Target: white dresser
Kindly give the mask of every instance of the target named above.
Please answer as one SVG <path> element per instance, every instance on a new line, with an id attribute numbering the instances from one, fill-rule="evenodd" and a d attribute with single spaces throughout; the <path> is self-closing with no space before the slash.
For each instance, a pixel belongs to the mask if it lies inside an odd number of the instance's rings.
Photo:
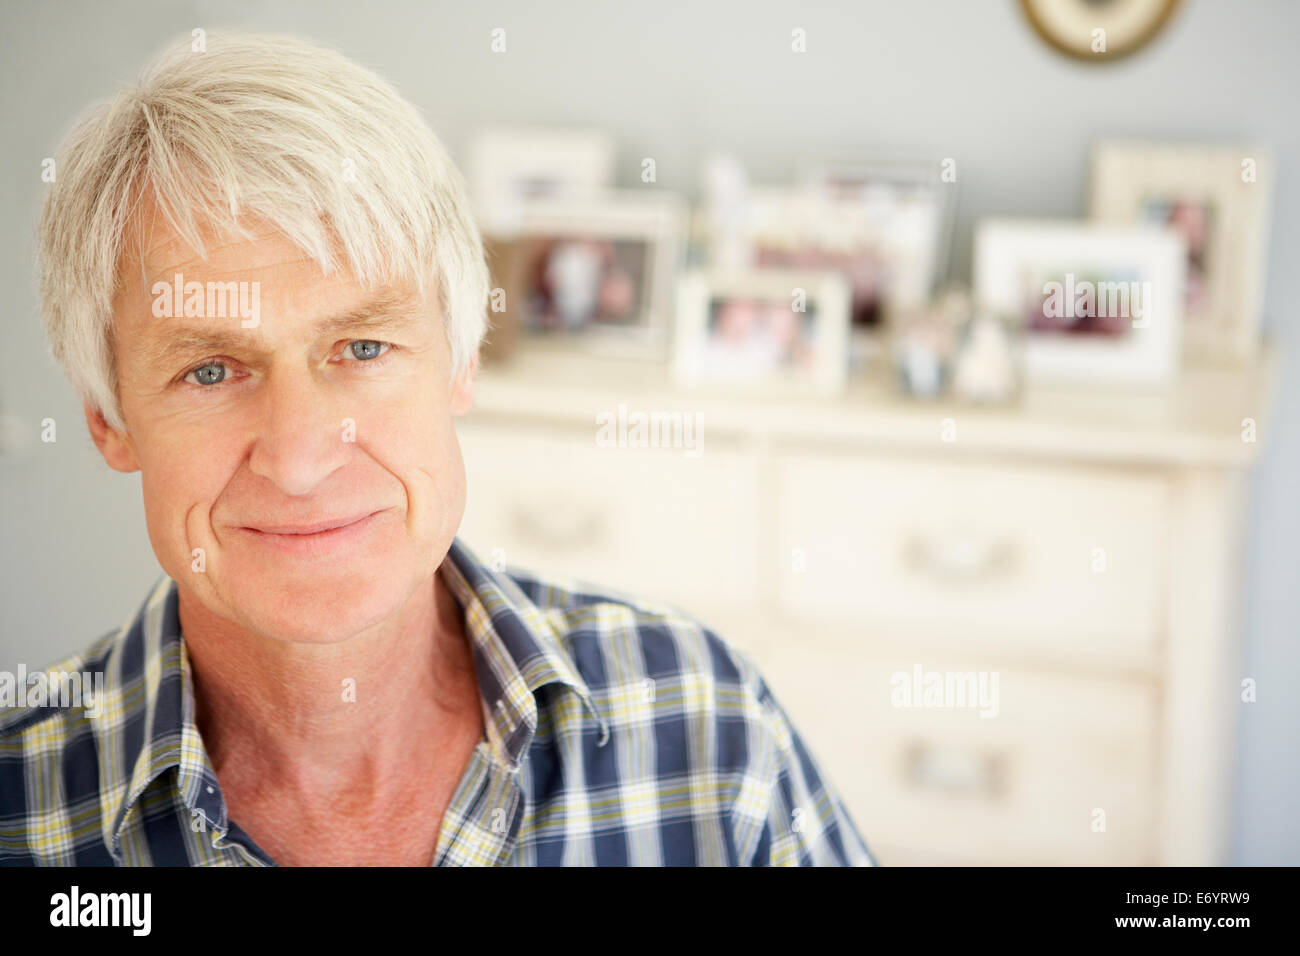
<path id="1" fill-rule="evenodd" d="M 581 579 L 679 606 L 752 656 L 839 792 L 881 863 L 1206 864 L 1224 861 L 1236 720 L 1242 695 L 1236 607 L 1244 478 L 1268 432 L 1274 363 L 1269 353 L 1251 369 L 1187 371 L 1174 391 L 1159 394 L 1033 387 L 1015 408 L 994 410 L 902 399 L 883 373 L 863 377 L 841 398 L 772 398 L 675 388 L 663 364 L 530 347 L 480 373 L 475 408 L 458 426 L 470 481 L 463 537 L 486 561 L 495 553 L 510 565 Z M 700 427 L 700 449 L 607 447 L 597 441 L 599 414 L 617 416 L 620 404 L 627 413 L 691 413 Z M 977 707 L 895 706 L 895 674 L 996 674 L 997 714 L 982 717 Z"/>

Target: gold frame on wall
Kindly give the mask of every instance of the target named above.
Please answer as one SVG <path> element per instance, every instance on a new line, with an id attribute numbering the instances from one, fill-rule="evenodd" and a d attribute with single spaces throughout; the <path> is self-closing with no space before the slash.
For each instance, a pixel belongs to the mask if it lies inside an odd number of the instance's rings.
<path id="1" fill-rule="evenodd" d="M 1037 35 L 1058 52 L 1075 60 L 1091 62 L 1111 62 L 1125 58 L 1145 48 L 1168 24 L 1181 5 L 1182 0 L 1149 0 L 1153 3 L 1163 4 L 1154 19 L 1125 43 L 1101 53 L 1094 52 L 1086 47 L 1070 46 L 1042 17 L 1039 7 L 1043 0 L 1019 0 L 1020 7 Z M 1075 3 L 1079 0 L 1047 0 L 1053 2 Z"/>

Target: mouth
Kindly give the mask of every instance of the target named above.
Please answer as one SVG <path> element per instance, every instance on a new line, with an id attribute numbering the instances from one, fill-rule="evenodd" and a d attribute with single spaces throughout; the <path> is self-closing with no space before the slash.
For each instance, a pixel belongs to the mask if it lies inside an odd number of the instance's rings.
<path id="1" fill-rule="evenodd" d="M 248 526 L 243 529 L 266 534 L 289 535 L 299 536 L 313 535 L 341 529 L 372 516 L 376 511 L 355 516 L 336 519 L 328 519 L 308 524 L 296 525 L 283 524 L 279 525 Z"/>
<path id="2" fill-rule="evenodd" d="M 343 543 L 354 541 L 370 527 L 381 510 L 352 516 L 325 520 L 303 524 L 267 524 L 256 526 L 243 526 L 238 529 L 251 536 L 254 541 L 286 552 L 298 554 L 313 554 L 335 549 Z"/>

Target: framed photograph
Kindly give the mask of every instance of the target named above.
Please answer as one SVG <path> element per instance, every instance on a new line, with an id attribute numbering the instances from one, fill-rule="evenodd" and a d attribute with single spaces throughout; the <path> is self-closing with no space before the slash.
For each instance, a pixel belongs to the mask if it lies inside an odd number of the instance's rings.
<path id="1" fill-rule="evenodd" d="M 826 202 L 860 208 L 874 233 L 885 235 L 905 259 L 908 268 L 901 270 L 896 287 L 888 297 L 909 306 L 927 301 L 946 277 L 950 255 L 957 185 L 954 168 L 945 179 L 945 160 L 878 155 L 870 158 L 821 159 L 801 162 L 800 182 Z"/>
<path id="2" fill-rule="evenodd" d="M 490 290 L 488 308 L 488 329 L 480 345 L 479 356 L 484 365 L 494 365 L 508 361 L 517 348 L 521 332 L 522 321 L 512 296 L 514 277 L 517 272 L 516 258 L 521 250 L 519 243 L 508 238 L 499 239 L 484 234 L 485 257 L 490 271 Z"/>
<path id="3" fill-rule="evenodd" d="M 1185 349 L 1189 358 L 1249 360 L 1258 347 L 1274 165 L 1265 151 L 1254 147 L 1214 147 L 1103 142 L 1094 149 L 1089 216 L 1102 222 L 1162 224 L 1175 228 L 1186 238 Z"/>
<path id="4" fill-rule="evenodd" d="M 854 329 L 881 330 L 891 309 L 924 303 L 932 289 L 933 247 L 928 213 L 913 206 L 909 210 L 881 208 L 857 199 L 842 199 L 799 189 L 760 189 L 750 194 L 745 236 L 751 268 L 807 271 L 836 270 L 850 286 L 850 324 Z"/>
<path id="5" fill-rule="evenodd" d="M 941 163 L 908 159 L 838 160 L 803 161 L 796 185 L 787 186 L 751 186 L 739 164 L 728 157 L 713 157 L 706 167 L 706 198 L 693 224 L 693 244 L 704 252 L 696 259 L 712 270 L 779 269 L 798 271 L 834 270 L 844 276 L 851 289 L 850 324 L 854 333 L 881 331 L 891 310 L 926 304 L 945 273 L 950 240 L 955 182 L 943 182 Z"/>
<path id="6" fill-rule="evenodd" d="M 612 187 L 615 161 L 615 146 L 611 137 L 597 130 L 575 129 L 491 127 L 478 132 L 471 143 L 467 166 L 467 176 L 481 228 L 486 232 L 507 233 L 517 228 L 525 205 L 533 200 L 588 197 Z"/>
<path id="7" fill-rule="evenodd" d="M 748 270 L 728 272 L 694 271 L 685 275 L 679 284 L 673 370 L 676 381 L 687 386 L 710 384 L 745 387 L 770 387 L 833 394 L 845 386 L 848 368 L 849 308 L 850 293 L 847 282 L 838 273 L 771 270 Z"/>
<path id="8" fill-rule="evenodd" d="M 672 294 L 684 226 L 684 206 L 675 195 L 613 190 L 586 198 L 536 199 L 522 205 L 512 231 L 491 236 L 488 243 L 502 250 L 501 259 L 508 271 L 500 279 L 509 318 L 521 335 L 569 337 L 595 347 L 660 356 L 666 354 Z"/>
<path id="9" fill-rule="evenodd" d="M 1007 319 L 1023 332 L 1024 371 L 1028 382 L 1090 382 L 1153 388 L 1169 383 L 1179 371 L 1186 244 L 1179 232 L 1165 226 L 1125 226 L 1072 221 L 1030 220 L 990 220 L 979 223 L 975 245 L 975 294 L 977 305 Z"/>

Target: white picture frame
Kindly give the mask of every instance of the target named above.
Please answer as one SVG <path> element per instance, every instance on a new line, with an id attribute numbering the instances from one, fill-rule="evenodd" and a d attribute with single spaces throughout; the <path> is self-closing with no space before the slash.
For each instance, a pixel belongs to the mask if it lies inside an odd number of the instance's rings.
<path id="1" fill-rule="evenodd" d="M 798 179 L 803 187 L 829 200 L 850 198 L 867 199 L 874 193 L 892 191 L 927 196 L 930 207 L 925 239 L 917 248 L 917 257 L 921 265 L 917 269 L 918 295 L 908 289 L 903 305 L 912 306 L 933 296 L 947 276 L 951 253 L 958 185 L 954 158 L 928 158 L 916 155 L 872 152 L 854 155 L 805 158 L 800 161 Z M 894 223 L 881 223 L 887 235 L 897 233 Z"/>
<path id="2" fill-rule="evenodd" d="M 719 269 L 726 260 L 734 268 L 786 271 L 838 271 L 850 285 L 850 327 L 855 338 L 884 338 L 894 313 L 924 305 L 934 292 L 939 243 L 934 230 L 943 228 L 939 207 L 917 208 L 917 203 L 874 202 L 836 196 L 803 184 L 799 186 L 757 186 L 748 188 L 734 234 L 720 243 L 715 235 L 709 238 L 708 266 Z M 724 260 L 712 252 L 725 244 L 741 252 Z"/>
<path id="3" fill-rule="evenodd" d="M 518 268 L 525 276 L 514 280 L 510 294 L 526 297 L 518 312 L 522 334 L 538 337 L 572 334 L 577 343 L 597 351 L 635 357 L 662 358 L 667 354 L 672 322 L 673 293 L 684 239 L 686 208 L 681 198 L 669 192 L 630 190 L 609 190 L 589 196 L 532 200 L 521 205 L 511 230 L 496 234 L 523 250 Z M 533 268 L 536 251 L 566 240 L 644 249 L 637 253 L 637 293 L 639 304 L 633 321 L 615 325 L 591 321 L 574 333 L 538 331 L 526 302 L 532 293 L 526 276 Z"/>
<path id="4" fill-rule="evenodd" d="M 525 207 L 533 200 L 589 197 L 612 187 L 615 167 L 615 144 L 612 137 L 601 130 L 494 126 L 481 129 L 475 134 L 468 151 L 467 178 L 480 227 L 487 233 L 507 234 L 518 228 Z"/>
<path id="5" fill-rule="evenodd" d="M 1020 319 L 1041 303 L 1045 313 L 1050 303 L 1073 302 L 1081 315 L 1087 311 L 1086 283 L 1098 288 L 1094 310 L 1120 331 L 1113 334 L 1073 334 L 1036 331 L 1026 323 L 1022 328 L 1025 380 L 1042 384 L 1097 384 L 1146 388 L 1166 387 L 1179 373 L 1186 245 L 1176 230 L 1160 227 L 1112 225 L 1073 220 L 989 219 L 978 224 L 975 240 L 974 287 L 977 308 Z M 1039 280 L 1044 276 L 1060 277 L 1061 295 Z M 1131 309 L 1122 304 L 1119 294 L 1135 284 Z"/>
<path id="6" fill-rule="evenodd" d="M 1185 354 L 1193 361 L 1248 361 L 1256 355 L 1259 344 L 1274 170 L 1270 152 L 1256 145 L 1207 145 L 1111 141 L 1097 144 L 1093 150 L 1088 216 L 1099 222 L 1135 223 L 1163 216 L 1179 222 L 1189 239 L 1184 335 Z"/>
<path id="7" fill-rule="evenodd" d="M 678 282 L 677 313 L 673 350 L 672 377 L 677 384 L 692 388 L 709 386 L 743 390 L 765 389 L 828 395 L 842 392 L 847 382 L 849 363 L 849 288 L 843 277 L 832 271 L 762 270 L 693 270 L 684 274 Z M 778 361 L 792 352 L 767 344 L 774 340 L 766 328 L 758 330 L 757 349 L 739 338 L 724 344 L 716 333 L 722 309 L 741 302 L 748 308 L 788 309 L 792 315 L 800 313 L 800 368 Z"/>

